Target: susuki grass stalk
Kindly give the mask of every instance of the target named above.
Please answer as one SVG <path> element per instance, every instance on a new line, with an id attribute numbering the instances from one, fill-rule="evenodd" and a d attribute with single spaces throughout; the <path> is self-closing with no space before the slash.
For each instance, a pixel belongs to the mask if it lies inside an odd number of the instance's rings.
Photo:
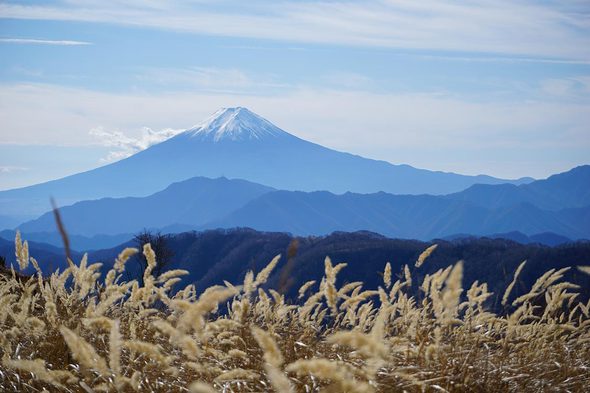
<path id="1" fill-rule="evenodd" d="M 568 269 L 552 269 L 540 277 L 527 293 L 514 299 L 507 315 L 497 315 L 485 308 L 491 295 L 485 282 L 464 283 L 462 262 L 426 275 L 422 282 L 411 286 L 415 278 L 406 264 L 400 273 L 401 279 L 393 283 L 391 263 L 385 264 L 382 288 L 364 290 L 362 281 L 336 284 L 337 273 L 347 264 L 333 265 L 329 257 L 324 262 L 325 277 L 313 277 L 298 290 L 298 299 L 289 299 L 279 291 L 264 286 L 275 272 L 280 257 L 273 259 L 261 272 L 247 272 L 242 285 L 228 284 L 197 290 L 191 285 L 171 291 L 187 271 L 175 270 L 152 276 L 158 258 L 148 244 L 143 249 L 148 265 L 141 281 L 122 282 L 126 261 L 138 250 L 125 248 L 101 283 L 100 264 L 89 264 L 86 256 L 77 264 L 72 263 L 66 271 L 43 277 L 38 263 L 28 255 L 28 247 L 18 234 L 15 242 L 19 267 L 26 268 L 30 261 L 38 272 L 32 279 L 7 269 L 0 278 L 0 391 L 60 392 L 129 391 L 166 392 L 171 391 L 210 392 L 402 392 L 442 391 L 465 392 L 541 391 L 546 390 L 582 392 L 590 383 L 590 301 L 579 297 L 580 287 L 562 280 Z M 525 263 L 518 267 L 500 302 L 506 306 Z M 431 246 L 418 257 L 414 268 L 419 269 L 437 246 Z M 420 287 L 420 301 L 414 297 L 414 287 Z M 579 266 L 578 271 L 588 273 L 588 266 Z"/>

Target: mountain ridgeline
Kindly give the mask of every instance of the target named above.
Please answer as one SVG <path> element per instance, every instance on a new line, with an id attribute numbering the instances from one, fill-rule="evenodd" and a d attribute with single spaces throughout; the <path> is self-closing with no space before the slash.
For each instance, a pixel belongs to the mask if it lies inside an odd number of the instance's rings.
<path id="1" fill-rule="evenodd" d="M 567 208 L 583 208 L 590 205 L 590 166 L 585 165 L 574 168 L 569 171 L 551 176 L 546 179 L 525 184 L 518 185 L 510 184 L 495 185 L 477 184 L 461 192 L 448 195 L 449 199 L 468 201 L 477 204 L 491 208 L 499 208 L 512 206 L 525 203 L 536 206 L 541 209 L 554 211 Z"/>
<path id="2" fill-rule="evenodd" d="M 7 220 L 14 216 L 37 216 L 50 210 L 49 199 L 52 195 L 63 207 L 79 201 L 100 199 L 106 197 L 134 197 L 147 196 L 162 190 L 171 184 L 197 176 L 213 178 L 223 177 L 243 179 L 278 189 L 302 191 L 324 190 L 336 193 L 350 192 L 371 193 L 382 191 L 397 194 L 433 194 L 438 195 L 461 191 L 474 184 L 526 183 L 532 179 L 523 179 L 512 181 L 485 176 L 470 176 L 419 169 L 406 165 L 397 165 L 337 151 L 306 141 L 284 131 L 247 109 L 238 107 L 220 110 L 202 124 L 125 159 L 96 169 L 40 184 L 22 188 L 0 192 L 0 216 L 5 216 Z"/>
<path id="3" fill-rule="evenodd" d="M 587 202 L 590 183 L 585 181 L 590 173 L 589 165 L 525 185 L 510 187 L 512 198 L 505 193 L 506 185 L 486 186 L 475 185 L 462 192 L 444 196 L 422 195 L 395 195 L 382 192 L 370 194 L 347 193 L 339 195 L 325 191 L 309 192 L 279 190 L 242 180 L 195 178 L 173 184 L 162 191 L 143 198 L 106 198 L 94 201 L 85 201 L 61 208 L 61 214 L 68 231 L 73 237 L 73 247 L 79 250 L 102 248 L 119 244 L 121 240 L 145 228 L 159 230 L 165 233 L 221 228 L 248 227 L 259 230 L 289 232 L 295 235 L 325 235 L 335 231 L 352 231 L 369 230 L 390 237 L 425 240 L 457 236 L 490 236 L 503 233 L 518 232 L 524 238 L 532 237 L 543 243 L 556 244 L 572 239 L 590 238 L 590 207 Z M 36 219 L 18 226 L 30 239 L 61 245 L 61 239 L 56 233 L 53 213 L 49 212 Z M 15 232 L 0 232 L 0 236 L 11 239 Z M 560 199 L 554 195 L 567 192 L 568 198 Z"/>
<path id="4" fill-rule="evenodd" d="M 272 188 L 242 180 L 229 180 L 225 178 L 213 179 L 197 177 L 182 182 L 174 183 L 161 191 L 146 197 L 106 198 L 93 201 L 83 201 L 60 209 L 68 231 L 75 235 L 92 236 L 103 234 L 111 235 L 137 232 L 144 228 L 173 229 L 189 229 L 226 216 L 250 201 L 273 190 Z M 55 227 L 53 213 L 49 212 L 37 219 L 19 226 L 24 233 L 38 232 L 51 232 Z"/>

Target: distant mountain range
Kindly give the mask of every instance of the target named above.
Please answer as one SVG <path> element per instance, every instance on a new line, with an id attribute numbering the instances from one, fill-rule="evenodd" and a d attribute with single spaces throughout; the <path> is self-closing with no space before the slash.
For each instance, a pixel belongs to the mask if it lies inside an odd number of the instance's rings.
<path id="1" fill-rule="evenodd" d="M 36 258 L 40 263 L 44 272 L 52 272 L 59 268 L 62 271 L 67 266 L 66 255 L 63 249 L 49 244 L 36 242 L 29 239 L 25 239 L 28 243 L 30 256 Z M 12 264 L 18 272 L 18 264 L 15 257 L 15 245 L 14 238 L 8 240 L 4 238 L 0 238 L 0 256 L 6 258 L 7 268 Z M 79 261 L 81 254 L 74 251 L 71 254 L 72 260 Z M 30 274 L 36 273 L 33 266 L 31 266 L 23 273 Z"/>
<path id="2" fill-rule="evenodd" d="M 552 211 L 542 210 L 529 203 L 520 203 L 512 206 L 490 209 L 468 202 L 454 200 L 433 196 L 400 196 L 383 193 L 371 194 L 352 194 L 336 195 L 326 192 L 309 193 L 278 191 L 263 195 L 230 215 L 208 225 L 212 227 L 249 227 L 265 231 L 285 231 L 302 235 L 320 235 L 339 230 L 344 231 L 368 230 L 391 237 L 426 240 L 458 233 L 467 233 L 479 236 L 496 233 L 516 231 L 529 235 L 545 232 L 552 232 L 574 239 L 590 237 L 590 207 Z"/>
<path id="3" fill-rule="evenodd" d="M 324 235 L 336 231 L 353 231 L 367 230 L 390 237 L 426 240 L 456 236 L 493 236 L 500 233 L 519 232 L 523 237 L 519 241 L 558 244 L 571 239 L 590 238 L 590 204 L 585 204 L 590 187 L 590 166 L 583 166 L 549 178 L 513 188 L 506 194 L 506 185 L 480 187 L 476 185 L 462 192 L 443 196 L 421 195 L 394 195 L 382 192 L 370 194 L 347 193 L 339 195 L 324 191 L 308 192 L 279 190 L 242 180 L 195 178 L 173 184 L 162 191 L 144 198 L 110 198 L 81 202 L 60 209 L 67 230 L 72 235 L 85 238 L 73 239 L 74 249 L 96 249 L 115 244 L 144 228 L 159 230 L 168 233 L 219 228 L 248 227 L 264 231 L 290 232 L 296 235 Z M 55 230 L 53 213 L 46 213 L 39 218 L 19 225 L 20 230 L 35 240 L 46 241 Z M 54 233 L 51 244 L 61 244 L 59 236 Z M 558 194 L 567 194 L 567 198 L 559 199 Z M 10 238 L 13 232 L 0 233 Z M 97 243 L 92 246 L 94 236 Z"/>
<path id="4" fill-rule="evenodd" d="M 162 191 L 146 197 L 106 198 L 90 201 L 84 201 L 59 209 L 69 232 L 87 237 L 103 234 L 110 235 L 136 232 L 146 228 L 164 228 L 180 224 L 187 224 L 186 229 L 197 227 L 226 216 L 262 195 L 274 190 L 268 187 L 242 180 L 229 180 L 225 178 L 213 179 L 197 177 L 182 182 L 174 183 Z M 18 226 L 24 233 L 56 231 L 53 213 L 49 212 L 34 220 Z"/>
<path id="5" fill-rule="evenodd" d="M 550 210 L 558 210 L 568 208 L 582 208 L 590 205 L 590 166 L 584 165 L 573 169 L 569 171 L 551 176 L 547 179 L 535 181 L 527 184 L 516 185 L 512 184 L 492 185 L 478 184 L 460 192 L 448 195 L 448 199 L 465 201 L 493 209 L 512 206 L 523 203 L 531 204 L 541 209 Z"/>
<path id="6" fill-rule="evenodd" d="M 70 247 L 74 250 L 89 251 L 110 248 L 125 243 L 134 237 L 136 233 L 123 233 L 112 235 L 97 235 L 89 236 L 77 235 L 72 233 L 68 233 L 68 238 L 70 243 Z M 54 230 L 46 232 L 28 232 L 23 234 L 27 240 L 40 244 L 45 244 L 60 248 L 63 247 L 63 240 L 59 232 Z M 2 230 L 0 233 L 0 238 L 13 243 L 16 234 L 16 230 Z M 173 232 L 183 232 L 181 230 Z"/>
<path id="7" fill-rule="evenodd" d="M 32 186 L 0 192 L 0 226 L 6 228 L 12 227 L 14 216 L 36 217 L 50 210 L 49 198 L 54 197 L 60 205 L 67 206 L 79 201 L 111 197 L 143 197 L 162 190 L 171 184 L 197 176 L 240 178 L 279 189 L 297 191 L 317 191 L 371 193 L 382 191 L 395 194 L 429 194 L 440 195 L 461 191 L 475 184 L 528 183 L 533 179 L 527 178 L 511 181 L 483 175 L 471 176 L 417 169 L 407 165 L 396 165 L 337 151 L 303 140 L 280 129 L 261 117 L 244 108 L 222 109 L 202 124 L 128 158 L 93 170 Z"/>

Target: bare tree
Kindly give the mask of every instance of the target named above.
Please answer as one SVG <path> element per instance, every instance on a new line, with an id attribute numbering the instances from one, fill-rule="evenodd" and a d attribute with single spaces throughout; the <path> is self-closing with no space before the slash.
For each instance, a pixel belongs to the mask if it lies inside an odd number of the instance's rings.
<path id="1" fill-rule="evenodd" d="M 174 253 L 169 246 L 169 235 L 164 235 L 159 232 L 152 232 L 146 229 L 136 235 L 133 240 L 136 246 L 141 251 L 135 257 L 134 259 L 138 267 L 139 275 L 138 279 L 140 284 L 143 285 L 143 276 L 147 266 L 147 261 L 142 252 L 143 246 L 148 243 L 150 244 L 153 251 L 155 252 L 157 264 L 152 274 L 157 277 L 158 276 L 165 271 L 172 261 Z"/>

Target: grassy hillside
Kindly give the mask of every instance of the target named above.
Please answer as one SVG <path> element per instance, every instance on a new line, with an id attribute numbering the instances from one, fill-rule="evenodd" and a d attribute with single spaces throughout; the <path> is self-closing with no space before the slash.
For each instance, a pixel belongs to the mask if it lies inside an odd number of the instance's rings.
<path id="1" fill-rule="evenodd" d="M 282 280 L 272 289 L 265 286 L 280 259 L 274 258 L 265 268 L 247 272 L 241 285 L 226 284 L 205 289 L 188 286 L 172 294 L 171 288 L 188 272 L 177 269 L 152 277 L 157 258 L 148 244 L 142 250 L 148 262 L 141 287 L 137 281 L 124 282 L 125 265 L 136 249 L 123 249 L 103 283 L 99 281 L 101 264 L 88 264 L 86 259 L 48 277 L 24 277 L 6 269 L 0 277 L 0 391 L 96 391 L 287 392 L 506 391 L 584 391 L 590 383 L 590 327 L 589 304 L 578 301 L 576 293 L 581 287 L 562 280 L 569 268 L 553 269 L 540 276 L 524 295 L 516 296 L 511 290 L 521 283 L 520 274 L 524 265 L 520 265 L 500 299 L 510 310 L 505 316 L 487 312 L 484 303 L 491 295 L 485 283 L 465 281 L 463 261 L 441 268 L 419 280 L 420 294 L 411 295 L 416 277 L 405 264 L 399 274 L 385 263 L 378 286 L 367 290 L 360 281 L 343 284 L 338 277 L 348 267 L 325 258 L 323 278 L 301 285 L 297 302 L 289 303 L 282 294 L 295 266 L 281 268 Z M 28 256 L 28 246 L 16 240 L 16 251 L 21 269 L 38 262 Z M 411 270 L 418 273 L 428 265 L 433 246 L 418 256 Z M 578 271 L 590 274 L 590 267 L 581 266 Z"/>

